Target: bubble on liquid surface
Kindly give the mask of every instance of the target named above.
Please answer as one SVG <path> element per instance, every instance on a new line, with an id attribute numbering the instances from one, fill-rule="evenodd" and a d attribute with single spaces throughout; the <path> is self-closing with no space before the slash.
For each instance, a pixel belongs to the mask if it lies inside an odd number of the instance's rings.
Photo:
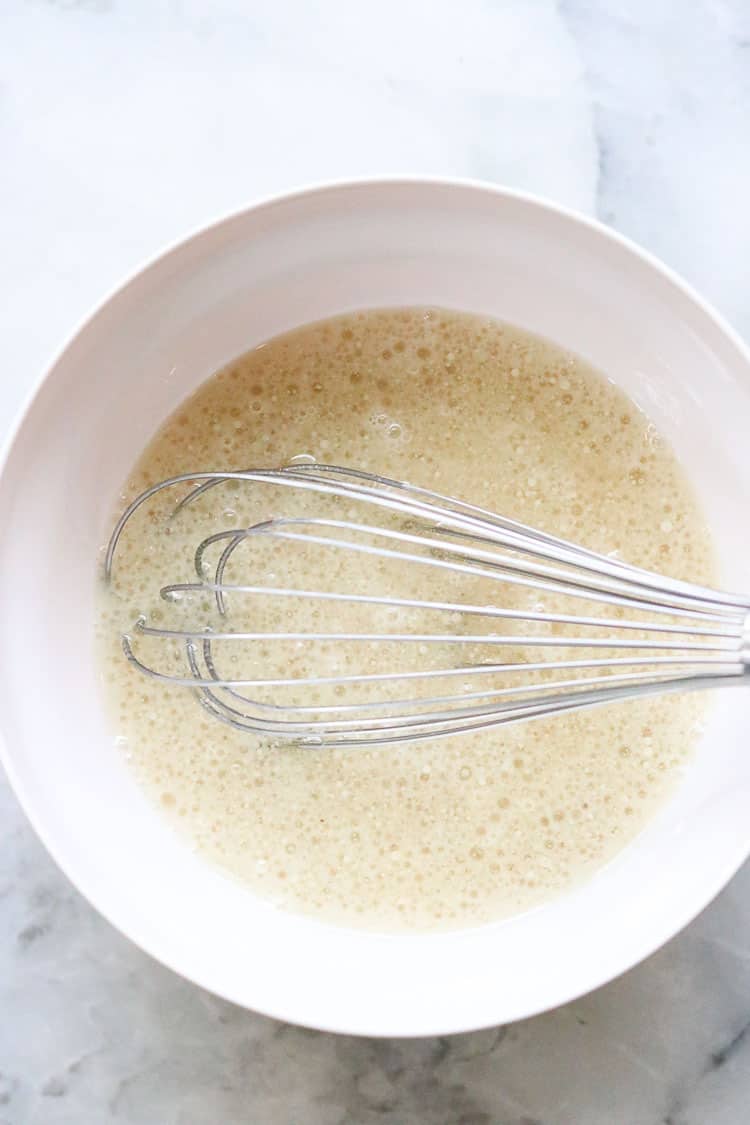
<path id="1" fill-rule="evenodd" d="M 473 925 L 534 906 L 585 878 L 632 838 L 674 784 L 697 732 L 704 702 L 698 696 L 657 699 L 412 745 L 330 749 L 312 741 L 264 740 L 212 719 L 187 690 L 145 678 L 124 661 L 119 637 L 140 614 L 171 629 L 335 632 L 344 614 L 331 604 L 234 594 L 222 618 L 210 592 L 163 603 L 158 592 L 163 585 L 195 582 L 194 547 L 211 533 L 276 517 L 374 520 L 389 528 L 392 516 L 359 503 L 281 487 L 238 482 L 206 493 L 170 521 L 168 503 L 143 516 L 119 546 L 113 588 L 101 591 L 102 668 L 119 749 L 157 807 L 199 853 L 284 908 L 366 928 L 426 929 Z M 514 328 L 452 313 L 404 309 L 347 316 L 333 325 L 309 326 L 232 362 L 227 379 L 207 382 L 162 429 L 123 489 L 124 502 L 155 480 L 203 468 L 316 464 L 316 458 L 380 473 L 463 499 L 625 560 L 711 584 L 710 544 L 693 496 L 668 446 L 618 390 L 579 360 Z M 266 586 L 324 589 L 348 582 L 352 591 L 542 612 L 573 611 L 550 595 L 464 575 L 450 579 L 436 567 L 375 566 L 372 559 L 286 543 L 256 541 L 237 550 L 227 582 L 251 574 Z M 456 668 L 518 660 L 517 650 L 468 644 L 363 645 L 356 650 L 292 640 L 285 642 L 210 642 L 218 672 L 244 679 L 386 671 L 405 666 Z M 290 689 L 239 687 L 249 702 L 226 696 L 231 706 L 287 722 L 299 718 L 293 706 L 340 707 L 353 701 L 347 684 Z M 512 622 L 402 608 L 378 618 L 378 627 L 403 632 L 511 631 Z M 463 708 L 471 692 L 503 686 L 502 677 L 468 672 L 438 681 L 388 683 L 379 689 L 395 697 L 454 694 Z M 133 650 L 165 674 L 186 675 L 186 647 L 135 632 Z M 353 604 L 346 621 L 360 630 L 374 619 Z M 423 535 L 424 523 L 414 520 L 398 528 Z M 210 576 L 219 548 L 205 557 Z M 641 470 L 637 488 L 627 474 Z M 202 661 L 200 638 L 191 651 Z"/>

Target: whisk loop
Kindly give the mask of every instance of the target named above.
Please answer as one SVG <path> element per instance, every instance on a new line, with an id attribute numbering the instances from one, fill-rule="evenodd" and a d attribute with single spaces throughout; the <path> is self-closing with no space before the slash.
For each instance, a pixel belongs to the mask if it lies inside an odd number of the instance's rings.
<path id="1" fill-rule="evenodd" d="M 112 533 L 105 556 L 105 576 L 111 578 L 118 541 L 135 512 L 164 489 L 192 485 L 175 507 L 174 518 L 219 485 L 278 485 L 279 514 L 246 527 L 222 529 L 203 538 L 194 554 L 195 581 L 170 583 L 160 590 L 165 601 L 210 597 L 221 625 L 200 621 L 186 628 L 161 626 L 140 618 L 121 641 L 127 659 L 144 675 L 193 689 L 203 707 L 214 717 L 248 733 L 309 746 L 373 746 L 444 737 L 648 695 L 742 683 L 750 663 L 750 599 L 665 577 L 592 551 L 465 502 L 365 471 L 308 463 L 273 470 L 191 473 L 172 477 L 147 489 L 124 510 Z M 359 557 L 367 568 L 389 564 L 403 574 L 431 576 L 451 583 L 490 583 L 492 597 L 485 603 L 451 596 L 437 598 L 357 591 L 308 589 L 271 583 L 244 561 L 241 582 L 227 581 L 227 571 L 237 566 L 241 548 L 251 551 L 263 543 L 290 552 L 301 547 L 338 559 Z M 305 674 L 228 675 L 219 665 L 218 649 L 226 645 L 234 652 L 279 642 L 340 649 L 344 661 L 352 644 L 436 655 L 446 663 L 398 671 L 384 655 L 382 670 L 361 673 L 321 669 L 315 656 Z M 442 615 L 449 627 L 439 630 L 317 630 L 305 626 L 288 632 L 232 628 L 228 600 L 250 597 L 292 599 L 330 614 L 334 626 L 337 606 L 393 611 L 404 621 L 414 612 Z M 283 511 L 289 491 L 334 498 L 387 519 L 388 526 L 346 518 L 291 516 Z M 179 646 L 184 662 L 182 674 L 161 670 L 136 652 L 138 637 Z M 582 612 L 560 612 L 507 604 L 526 590 L 539 597 L 575 599 Z M 343 702 L 322 703 L 316 697 L 320 688 L 343 695 Z M 309 693 L 303 704 L 282 702 L 291 688 Z M 461 651 L 473 653 L 479 645 L 494 659 L 461 659 Z M 470 626 L 491 623 L 493 632 Z M 274 702 L 260 698 L 271 688 Z"/>

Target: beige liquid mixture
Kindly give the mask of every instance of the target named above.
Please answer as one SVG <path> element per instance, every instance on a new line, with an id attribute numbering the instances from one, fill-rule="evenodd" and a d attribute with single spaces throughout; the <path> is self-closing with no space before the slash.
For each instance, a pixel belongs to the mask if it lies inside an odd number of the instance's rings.
<path id="1" fill-rule="evenodd" d="M 117 555 L 113 586 L 101 594 L 102 665 L 116 733 L 145 789 L 201 853 L 278 905 L 343 923 L 378 929 L 427 929 L 475 924 L 528 908 L 585 877 L 627 843 L 671 789 L 696 737 L 704 706 L 695 696 L 653 699 L 402 748 L 316 749 L 275 746 L 221 724 L 203 711 L 187 690 L 146 679 L 124 661 L 118 637 L 141 614 L 164 626 L 217 624 L 216 612 L 206 595 L 184 597 L 178 605 L 158 599 L 164 583 L 195 580 L 192 552 L 208 533 L 278 515 L 343 514 L 333 504 L 243 485 L 217 488 L 172 520 L 168 517 L 185 489 L 164 493 L 130 524 Z M 485 319 L 435 309 L 364 312 L 304 328 L 253 350 L 214 376 L 166 422 L 139 461 L 122 494 L 123 504 L 156 480 L 188 471 L 277 466 L 300 456 L 370 470 L 462 498 L 666 574 L 707 582 L 713 577 L 709 536 L 678 462 L 647 419 L 617 388 L 574 356 L 519 330 Z M 362 560 L 334 560 L 325 551 L 262 545 L 239 555 L 227 580 L 288 585 L 433 597 L 435 578 Z M 341 630 L 374 626 L 358 607 L 237 598 L 228 607 L 232 628 Z M 326 673 L 456 664 L 455 646 L 336 646 L 315 648 L 314 669 Z M 310 646 L 282 642 L 220 652 L 226 674 L 310 673 Z M 378 619 L 378 629 L 493 631 L 492 622 L 425 620 L 424 613 L 390 610 Z M 183 650 L 166 642 L 141 642 L 139 653 L 165 670 L 185 673 Z M 498 591 L 440 577 L 440 596 L 488 603 Z M 515 590 L 506 604 L 557 609 L 530 590 Z M 459 661 L 498 658 L 466 647 Z M 359 509 L 343 517 L 373 518 Z"/>

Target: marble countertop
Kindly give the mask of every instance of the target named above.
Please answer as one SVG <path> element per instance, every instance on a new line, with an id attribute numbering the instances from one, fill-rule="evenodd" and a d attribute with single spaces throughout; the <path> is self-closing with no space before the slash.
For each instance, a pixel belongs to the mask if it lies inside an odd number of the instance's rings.
<path id="1" fill-rule="evenodd" d="M 750 337 L 750 6 L 742 0 L 465 0 L 381 0 L 376 4 L 296 0 L 0 0 L 0 437 L 44 364 L 95 302 L 146 257 L 203 222 L 272 191 L 326 178 L 387 171 L 476 176 L 532 190 L 597 216 L 651 249 L 698 286 L 745 335 Z M 703 915 L 657 955 L 604 989 L 555 1012 L 512 1026 L 465 1036 L 409 1041 L 355 1039 L 299 1030 L 235 1008 L 179 979 L 131 946 L 83 901 L 44 852 L 0 778 L 0 1125 L 418 1125 L 743 1125 L 750 1105 L 750 867 L 746 867 Z"/>

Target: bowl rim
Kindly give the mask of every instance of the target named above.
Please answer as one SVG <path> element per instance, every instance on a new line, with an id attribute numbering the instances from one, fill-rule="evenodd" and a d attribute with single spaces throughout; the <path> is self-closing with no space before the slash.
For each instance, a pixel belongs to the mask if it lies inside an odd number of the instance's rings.
<path id="1" fill-rule="evenodd" d="M 192 228 L 187 234 L 172 240 L 129 271 L 126 277 L 108 290 L 91 311 L 82 316 L 39 373 L 17 409 L 0 447 L 0 486 L 22 428 L 45 384 L 71 347 L 108 305 L 168 258 L 252 213 L 257 214 L 302 200 L 342 192 L 348 194 L 380 188 L 455 189 L 529 205 L 599 237 L 637 259 L 668 283 L 714 326 L 750 368 L 750 348 L 729 321 L 676 272 L 649 251 L 595 218 L 536 194 L 473 178 L 391 174 L 315 181 L 295 189 L 268 195 Z M 578 984 L 562 987 L 547 1000 L 506 1018 L 506 1022 L 536 1015 L 567 1003 L 620 977 L 675 936 L 713 901 L 750 854 L 750 845 L 738 845 L 732 858 L 718 865 L 708 893 L 682 912 L 660 933 L 648 932 L 635 955 L 614 971 L 606 970 L 587 983 L 584 993 Z M 441 1027 L 412 1018 L 409 1027 L 394 1025 L 373 1031 L 364 1014 L 359 1026 L 342 1027 L 323 1018 L 308 1022 L 292 1017 L 281 1002 L 278 1008 L 268 1004 L 250 1009 L 266 1016 L 331 1033 L 403 1038 L 466 1032 L 496 1025 L 496 1021 L 470 1021 L 459 1027 L 454 1021 Z M 80 889 L 74 872 L 69 870 L 67 862 L 58 856 L 43 824 L 37 819 L 32 800 L 13 762 L 0 714 L 0 759 L 12 792 L 45 850 L 75 888 Z M 102 908 L 93 896 L 78 891 L 111 926 L 158 963 L 209 992 L 233 1004 L 248 1006 L 229 992 L 176 965 L 173 957 L 158 951 L 132 933 L 129 925 L 113 919 L 111 910 Z"/>

